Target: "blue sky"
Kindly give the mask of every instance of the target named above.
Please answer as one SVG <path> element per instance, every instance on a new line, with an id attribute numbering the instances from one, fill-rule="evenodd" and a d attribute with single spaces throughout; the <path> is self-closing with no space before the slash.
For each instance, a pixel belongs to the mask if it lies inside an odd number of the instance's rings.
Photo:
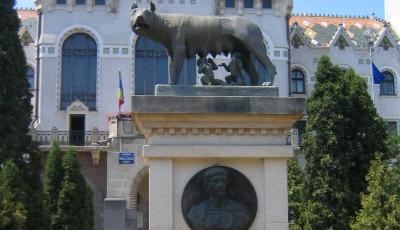
<path id="1" fill-rule="evenodd" d="M 357 16 L 360 15 L 370 15 L 374 12 L 378 18 L 384 18 L 384 0 L 294 0 L 294 13 L 320 13 L 324 14 L 345 15 Z M 17 7 L 34 7 L 33 0 L 17 0 Z"/>

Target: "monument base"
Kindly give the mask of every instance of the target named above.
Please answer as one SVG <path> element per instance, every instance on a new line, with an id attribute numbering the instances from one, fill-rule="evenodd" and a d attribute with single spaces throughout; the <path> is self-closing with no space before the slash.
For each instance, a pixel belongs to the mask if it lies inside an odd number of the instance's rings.
<path id="1" fill-rule="evenodd" d="M 245 97 L 254 96 L 272 96 L 276 97 L 279 96 L 279 92 L 278 87 L 274 86 L 232 86 L 228 85 L 222 86 L 209 86 L 187 85 L 156 85 L 155 92 L 155 96 L 247 96 Z"/>
<path id="2" fill-rule="evenodd" d="M 295 122 L 305 114 L 305 100 L 298 98 L 282 98 L 258 95 L 262 90 L 257 89 L 248 96 L 232 96 L 231 87 L 217 87 L 211 86 L 205 88 L 213 88 L 213 93 L 203 90 L 204 86 L 196 87 L 159 86 L 157 96 L 132 96 L 132 113 L 137 130 L 144 135 L 147 141 L 143 148 L 143 155 L 149 165 L 149 206 L 150 230 L 189 230 L 193 224 L 187 221 L 182 205 L 182 199 L 185 188 L 191 179 L 201 171 L 209 167 L 218 166 L 234 169 L 248 179 L 256 194 L 256 210 L 252 207 L 248 207 L 244 204 L 239 204 L 244 210 L 251 208 L 256 214 L 248 229 L 259 230 L 263 229 L 288 230 L 287 164 L 287 160 L 293 156 L 293 148 L 287 144 L 287 135 Z M 215 219 L 221 227 L 229 224 L 229 213 L 234 212 L 227 206 L 225 215 L 215 214 Z M 231 178 L 227 180 L 226 194 L 234 194 L 237 188 L 233 188 L 235 178 Z M 212 195 L 203 191 L 192 191 L 204 197 L 203 204 Z M 195 206 L 199 210 L 203 207 L 196 203 L 191 207 L 186 205 L 186 212 Z M 241 201 L 236 197 L 226 197 L 236 203 Z M 250 91 L 253 87 L 245 88 Z M 228 92 L 222 92 L 227 88 Z"/>

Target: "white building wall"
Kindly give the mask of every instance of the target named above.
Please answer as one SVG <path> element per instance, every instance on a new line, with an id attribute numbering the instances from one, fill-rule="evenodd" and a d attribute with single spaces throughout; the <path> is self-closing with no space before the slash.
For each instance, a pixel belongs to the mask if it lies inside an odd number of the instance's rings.
<path id="1" fill-rule="evenodd" d="M 94 38 L 98 44 L 98 70 L 97 111 L 90 111 L 86 113 L 85 122 L 85 130 L 91 130 L 96 127 L 101 131 L 107 131 L 107 117 L 115 115 L 118 111 L 117 97 L 118 81 L 118 70 L 120 69 L 122 74 L 124 87 L 125 103 L 122 110 L 126 112 L 130 112 L 130 97 L 133 93 L 134 73 L 133 69 L 134 45 L 135 36 L 130 28 L 130 15 L 131 1 L 118 1 L 115 12 L 110 12 L 107 4 L 113 1 L 106 1 L 106 6 L 94 6 L 93 10 L 89 10 L 85 5 L 56 5 L 54 0 L 49 0 L 43 6 L 44 10 L 43 15 L 42 35 L 39 44 L 41 49 L 40 60 L 42 66 L 40 88 L 40 106 L 38 130 L 50 130 L 53 126 L 60 130 L 69 130 L 69 111 L 59 109 L 61 82 L 61 52 L 63 40 L 70 35 L 77 32 L 86 32 Z M 278 74 L 275 79 L 275 83 L 280 89 L 281 96 L 288 96 L 288 49 L 286 19 L 286 12 L 281 10 L 287 8 L 288 0 L 276 2 L 276 6 L 285 5 L 285 7 L 273 7 L 279 10 L 263 9 L 257 14 L 256 9 L 225 9 L 223 16 L 236 16 L 240 14 L 258 24 L 261 28 L 269 47 L 269 51 L 272 62 L 276 65 Z M 156 12 L 178 13 L 200 15 L 215 15 L 216 9 L 214 0 L 203 1 L 197 0 L 174 1 L 174 4 L 166 0 L 156 4 Z M 143 0 L 139 2 L 139 7 L 148 7 L 148 2 Z M 228 75 L 222 71 L 220 78 Z M 229 61 L 224 57 L 218 61 Z"/>
<path id="2" fill-rule="evenodd" d="M 352 67 L 359 74 L 367 80 L 368 84 L 369 92 L 372 96 L 372 84 L 371 67 L 368 49 L 355 49 L 351 47 L 347 47 L 345 50 L 341 50 L 337 47 L 325 48 L 310 48 L 302 45 L 299 49 L 291 49 L 292 63 L 292 69 L 299 68 L 303 70 L 306 76 L 307 94 L 311 92 L 314 84 L 315 84 L 314 74 L 317 68 L 319 58 L 323 55 L 328 55 L 333 63 L 345 67 Z M 400 121 L 400 107 L 398 106 L 400 103 L 400 83 L 399 79 L 400 61 L 400 50 L 397 48 L 391 48 L 387 51 L 384 51 L 383 48 L 377 47 L 373 54 L 374 62 L 381 71 L 389 70 L 395 77 L 395 85 L 396 95 L 388 96 L 380 95 L 379 90 L 379 85 L 374 85 L 374 102 L 380 115 L 386 120 L 391 121 Z"/>
<path id="3" fill-rule="evenodd" d="M 400 35 L 400 13 L 399 15 L 400 9 L 400 1 L 396 0 L 385 0 L 384 5 L 385 3 L 385 19 L 391 23 L 398 35 L 399 33 Z"/>

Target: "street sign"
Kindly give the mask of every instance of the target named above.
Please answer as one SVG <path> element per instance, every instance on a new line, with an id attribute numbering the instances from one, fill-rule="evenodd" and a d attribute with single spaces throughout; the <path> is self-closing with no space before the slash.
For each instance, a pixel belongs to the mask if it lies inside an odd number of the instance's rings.
<path id="1" fill-rule="evenodd" d="M 134 153 L 119 153 L 119 164 L 134 164 Z"/>

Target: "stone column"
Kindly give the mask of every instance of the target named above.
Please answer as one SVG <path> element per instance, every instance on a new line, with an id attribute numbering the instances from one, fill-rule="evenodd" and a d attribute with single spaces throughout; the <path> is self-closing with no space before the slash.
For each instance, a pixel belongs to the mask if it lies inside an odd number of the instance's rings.
<path id="1" fill-rule="evenodd" d="M 149 197 L 151 198 L 149 201 L 149 230 L 173 230 L 173 187 L 173 166 L 172 159 L 151 159 L 149 162 Z"/>
<path id="2" fill-rule="evenodd" d="M 93 10 L 93 8 L 95 4 L 95 0 L 86 0 L 86 8 L 87 12 L 92 12 Z"/>
<path id="3" fill-rule="evenodd" d="M 258 16 L 262 15 L 262 8 L 263 10 L 262 0 L 256 0 L 256 2 L 255 6 L 257 15 L 260 15 Z"/>
<path id="4" fill-rule="evenodd" d="M 287 159 L 283 158 L 282 159 L 278 158 L 279 159 L 264 159 L 265 186 L 265 204 L 266 212 L 265 210 L 266 229 L 285 230 L 289 229 L 288 222 L 288 203 L 287 170 Z"/>
<path id="5" fill-rule="evenodd" d="M 51 133 L 50 144 L 55 141 L 58 141 L 58 131 L 56 127 L 54 127 L 51 129 Z"/>
<path id="6" fill-rule="evenodd" d="M 238 12 L 238 15 L 243 15 L 244 13 L 244 0 L 238 0 L 237 3 L 238 7 L 237 5 Z"/>
<path id="7" fill-rule="evenodd" d="M 73 7 L 75 4 L 75 0 L 67 0 L 67 11 L 71 12 L 73 8 Z"/>

